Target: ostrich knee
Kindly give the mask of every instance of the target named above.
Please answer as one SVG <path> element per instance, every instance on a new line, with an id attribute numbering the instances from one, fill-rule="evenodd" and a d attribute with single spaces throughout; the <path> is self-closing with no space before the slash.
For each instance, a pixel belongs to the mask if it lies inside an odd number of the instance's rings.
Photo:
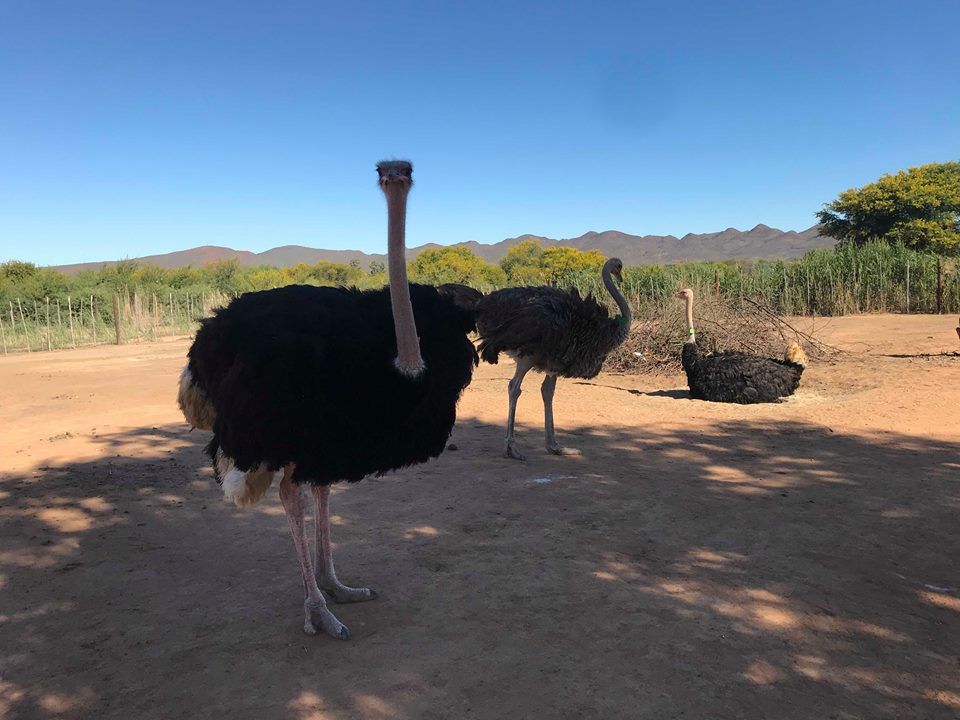
<path id="1" fill-rule="evenodd" d="M 279 490 L 280 498 L 286 513 L 305 591 L 304 608 L 304 633 L 311 635 L 316 634 L 317 628 L 313 620 L 314 616 L 318 617 L 320 628 L 328 634 L 338 639 L 349 639 L 349 631 L 327 608 L 326 603 L 316 581 L 305 529 L 304 511 L 306 503 L 301 488 L 294 484 L 291 479 L 293 468 L 291 464 L 284 468 L 284 473 Z"/>
<path id="2" fill-rule="evenodd" d="M 552 404 L 556 386 L 557 376 L 548 374 L 545 378 L 541 386 L 541 394 L 544 406 L 545 434 L 546 446 L 549 452 L 558 447 L 555 436 L 553 409 Z"/>
<path id="3" fill-rule="evenodd" d="M 333 560 L 331 533 L 330 529 L 329 504 L 330 486 L 312 486 L 316 509 L 317 561 L 316 574 L 317 584 L 331 596 L 335 602 L 342 603 L 367 601 L 377 597 L 376 592 L 369 588 L 355 588 L 344 585 L 337 577 Z"/>
<path id="4" fill-rule="evenodd" d="M 508 384 L 509 407 L 508 411 L 507 432 L 505 446 L 505 456 L 523 461 L 524 457 L 514 447 L 514 428 L 517 402 L 522 392 L 521 387 L 524 376 L 532 367 L 530 361 L 520 359 L 517 363 L 515 374 Z"/>
<path id="5" fill-rule="evenodd" d="M 542 383 L 541 390 L 544 406 L 545 430 L 545 443 L 547 451 L 552 454 L 561 455 L 579 455 L 580 451 L 574 448 L 564 447 L 557 442 L 555 432 L 553 410 L 553 400 L 557 379 L 557 375 L 548 375 Z"/>

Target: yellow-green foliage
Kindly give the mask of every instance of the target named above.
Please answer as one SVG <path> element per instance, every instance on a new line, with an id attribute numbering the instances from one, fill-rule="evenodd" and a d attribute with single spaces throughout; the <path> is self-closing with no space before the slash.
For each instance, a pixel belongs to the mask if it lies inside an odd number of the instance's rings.
<path id="1" fill-rule="evenodd" d="M 950 254 L 960 254 L 960 161 L 924 165 L 882 177 L 878 180 L 862 187 L 847 190 L 817 213 L 826 234 L 841 241 L 861 245 L 871 240 L 881 240 L 903 244 L 912 249 Z"/>
<path id="2" fill-rule="evenodd" d="M 581 273 L 599 272 L 606 258 L 598 250 L 582 251 L 575 248 L 563 246 L 554 246 L 544 249 L 537 239 L 528 239 L 520 242 L 508 250 L 500 264 L 510 284 L 515 285 L 561 283 Z"/>
<path id="3" fill-rule="evenodd" d="M 388 280 L 382 263 L 374 263 L 366 274 L 359 267 L 329 262 L 285 268 L 240 266 L 236 260 L 171 270 L 126 261 L 95 271 L 85 271 L 72 276 L 14 260 L 0 265 L 0 343 L 11 351 L 73 346 L 114 340 L 113 296 L 119 296 L 122 340 L 194 332 L 196 319 L 238 294 L 296 283 L 380 287 Z M 622 288 L 629 302 L 639 311 L 646 305 L 676 305 L 672 294 L 681 287 L 692 286 L 702 296 L 712 296 L 734 305 L 745 298 L 762 299 L 780 313 L 832 315 L 859 312 L 929 312 L 937 309 L 938 265 L 942 310 L 953 313 L 960 311 L 960 271 L 955 260 L 883 241 L 860 244 L 846 243 L 833 250 L 815 250 L 796 261 L 706 262 L 624 268 Z M 509 251 L 498 266 L 486 262 L 463 247 L 426 250 L 408 267 L 411 280 L 435 284 L 457 281 L 485 291 L 507 285 L 554 283 L 606 298 L 598 272 L 605 258 L 598 252 L 562 247 L 542 248 L 536 240 L 523 241 Z"/>
<path id="4" fill-rule="evenodd" d="M 485 261 L 471 252 L 468 248 L 461 246 L 430 249 L 421 252 L 410 265 L 409 271 L 410 279 L 416 282 L 437 285 L 448 283 L 458 283 L 472 285 L 482 290 L 488 290 L 505 284 L 506 276 L 501 268 Z"/>

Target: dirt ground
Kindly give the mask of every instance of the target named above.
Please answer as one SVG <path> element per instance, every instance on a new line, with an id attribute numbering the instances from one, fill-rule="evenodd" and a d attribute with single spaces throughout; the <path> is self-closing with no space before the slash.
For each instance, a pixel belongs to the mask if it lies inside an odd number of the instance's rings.
<path id="1" fill-rule="evenodd" d="M 175 404 L 175 388 L 187 341 L 0 357 L 0 716 L 7 718 L 291 718 L 295 720 L 478 718 L 858 718 L 960 718 L 960 360 L 955 317 L 869 316 L 820 321 L 824 338 L 850 351 L 837 361 L 809 366 L 798 394 L 785 404 L 745 407 L 690 401 L 682 377 L 602 376 L 590 382 L 560 380 L 555 407 L 562 442 L 584 450 L 581 458 L 545 454 L 538 377 L 530 375 L 518 410 L 524 463 L 501 458 L 509 364 L 482 367 L 462 400 L 454 450 L 425 466 L 334 490 L 336 563 L 342 580 L 378 589 L 375 602 L 333 608 L 354 633 L 349 643 L 301 633 L 301 585 L 283 512 L 274 493 L 254 509 L 240 510 L 223 502 L 200 450 L 207 434 L 188 432 Z"/>

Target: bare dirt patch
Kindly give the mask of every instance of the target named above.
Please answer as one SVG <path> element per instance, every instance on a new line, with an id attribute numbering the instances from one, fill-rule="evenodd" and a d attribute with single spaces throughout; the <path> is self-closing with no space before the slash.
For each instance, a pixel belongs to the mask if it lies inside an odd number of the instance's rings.
<path id="1" fill-rule="evenodd" d="M 0 357 L 0 718 L 470 718 L 954 718 L 960 715 L 960 533 L 960 357 L 950 317 L 868 316 L 817 322 L 821 339 L 852 352 L 808 368 L 799 393 L 784 404 L 742 407 L 690 401 L 681 377 L 602 376 L 589 382 L 561 381 L 554 403 L 562 442 L 584 450 L 581 458 L 545 454 L 537 376 L 530 375 L 518 410 L 525 463 L 500 458 L 510 364 L 481 368 L 463 400 L 453 450 L 434 463 L 333 491 L 338 567 L 345 582 L 370 584 L 382 593 L 376 602 L 336 608 L 354 634 L 348 644 L 300 632 L 300 582 L 282 510 L 275 497 L 247 511 L 223 503 L 200 451 L 206 434 L 188 432 L 173 400 L 187 342 Z"/>

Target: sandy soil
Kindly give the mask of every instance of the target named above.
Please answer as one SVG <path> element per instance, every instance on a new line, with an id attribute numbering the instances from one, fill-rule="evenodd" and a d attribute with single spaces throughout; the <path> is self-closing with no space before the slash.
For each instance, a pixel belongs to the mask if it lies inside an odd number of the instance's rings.
<path id="1" fill-rule="evenodd" d="M 583 449 L 583 457 L 553 457 L 544 452 L 538 377 L 530 376 L 519 409 L 525 464 L 500 458 L 510 364 L 481 368 L 463 400 L 453 450 L 431 464 L 333 491 L 338 568 L 344 581 L 378 588 L 378 601 L 335 608 L 354 635 L 348 643 L 301 634 L 301 587 L 284 518 L 276 496 L 249 511 L 223 503 L 200 451 L 206 434 L 187 432 L 173 400 L 187 341 L 0 357 L 0 716 L 11 718 L 655 718 L 960 718 L 960 355 L 953 318 L 872 316 L 832 320 L 822 331 L 829 340 L 852 351 L 836 362 L 811 365 L 798 395 L 784 404 L 744 408 L 688 400 L 682 378 L 600 377 L 590 382 L 560 381 L 555 405 L 563 442 Z"/>

